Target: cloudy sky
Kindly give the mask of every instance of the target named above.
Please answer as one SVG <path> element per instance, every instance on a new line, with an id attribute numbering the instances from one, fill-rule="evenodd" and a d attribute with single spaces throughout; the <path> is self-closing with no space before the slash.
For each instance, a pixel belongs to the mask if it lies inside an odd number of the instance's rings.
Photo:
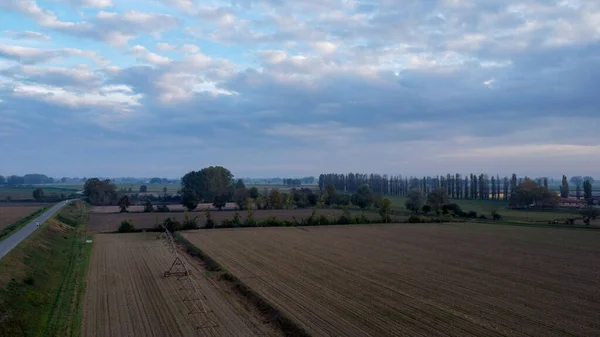
<path id="1" fill-rule="evenodd" d="M 353 0 L 204 0 L 0 0 L 0 174 L 44 173 L 56 176 L 158 176 L 178 177 L 190 170 L 212 165 L 225 165 L 237 176 L 298 176 L 332 172 L 373 172 L 415 175 L 478 172 L 537 176 L 600 175 L 600 2 L 596 0 L 485 0 Z"/>

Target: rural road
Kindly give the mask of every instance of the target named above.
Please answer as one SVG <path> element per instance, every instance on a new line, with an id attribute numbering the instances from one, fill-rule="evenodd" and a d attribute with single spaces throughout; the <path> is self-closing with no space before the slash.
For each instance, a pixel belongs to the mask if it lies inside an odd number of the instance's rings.
<path id="1" fill-rule="evenodd" d="M 40 225 L 42 224 L 55 214 L 61 207 L 67 204 L 71 200 L 69 200 L 58 203 L 46 211 L 41 215 L 33 220 L 22 228 L 7 238 L 0 242 L 0 260 L 7 254 L 15 247 L 33 232 L 37 229 L 36 222 L 39 221 Z"/>

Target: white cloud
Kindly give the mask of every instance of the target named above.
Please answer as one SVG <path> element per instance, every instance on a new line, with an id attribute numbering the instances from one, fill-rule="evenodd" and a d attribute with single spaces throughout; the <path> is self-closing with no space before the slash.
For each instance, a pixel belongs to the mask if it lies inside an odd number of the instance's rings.
<path id="1" fill-rule="evenodd" d="M 105 8 L 114 6 L 112 0 L 60 0 L 66 2 L 74 6 L 80 7 L 95 8 Z"/>
<path id="2" fill-rule="evenodd" d="M 170 63 L 172 61 L 167 57 L 161 56 L 157 54 L 153 53 L 149 51 L 144 47 L 140 45 L 136 45 L 132 47 L 131 46 L 130 51 L 137 56 L 138 56 L 138 60 L 144 61 L 154 65 L 162 65 Z"/>
<path id="3" fill-rule="evenodd" d="M 135 11 L 127 11 L 122 13 L 102 11 L 98 12 L 90 21 L 72 22 L 59 20 L 57 16 L 51 11 L 39 7 L 36 2 L 32 1 L 6 1 L 0 2 L 0 8 L 24 14 L 32 19 L 41 26 L 59 31 L 60 32 L 76 36 L 102 40 L 117 46 L 124 46 L 129 40 L 142 33 L 151 34 L 160 33 L 175 27 L 179 24 L 179 20 L 169 15 L 162 14 L 146 13 Z M 87 2 L 98 4 L 103 1 L 89 1 Z"/>
<path id="4" fill-rule="evenodd" d="M 182 50 L 188 53 L 197 53 L 201 50 L 200 49 L 198 46 L 190 44 L 185 44 L 182 46 Z"/>
<path id="5" fill-rule="evenodd" d="M 57 49 L 42 49 L 11 45 L 4 45 L 0 44 L 0 58 L 3 58 L 19 62 L 25 64 L 29 64 L 45 62 L 67 57 L 78 56 L 88 58 L 99 64 L 105 64 L 106 60 L 99 56 L 95 52 L 69 48 Z"/>
<path id="6" fill-rule="evenodd" d="M 157 49 L 161 50 L 162 51 L 175 51 L 177 48 L 177 46 L 167 43 L 162 42 L 156 44 Z"/>
<path id="7" fill-rule="evenodd" d="M 5 33 L 12 37 L 16 39 L 28 39 L 33 40 L 46 41 L 51 40 L 50 36 L 38 32 L 32 31 L 5 31 Z"/>

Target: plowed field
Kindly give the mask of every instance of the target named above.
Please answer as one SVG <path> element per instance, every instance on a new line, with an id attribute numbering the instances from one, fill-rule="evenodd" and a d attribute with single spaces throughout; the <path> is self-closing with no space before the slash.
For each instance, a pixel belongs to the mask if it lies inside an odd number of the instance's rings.
<path id="1" fill-rule="evenodd" d="M 41 205 L 31 205 L 33 206 L 25 205 L 21 206 L 0 206 L 0 230 L 11 224 L 12 224 L 23 218 L 36 211 L 42 207 Z"/>
<path id="2" fill-rule="evenodd" d="M 203 277 L 204 271 L 197 262 L 182 254 L 185 261 L 206 299 L 204 303 L 212 312 L 207 315 L 195 313 L 190 315 L 188 310 L 192 308 L 192 302 L 184 302 L 186 291 L 181 289 L 186 283 L 173 276 L 166 278 L 162 275 L 172 264 L 174 257 L 156 238 L 156 234 L 149 233 L 121 234 L 98 235 L 94 237 L 92 256 L 88 271 L 86 293 L 83 300 L 83 318 L 82 335 L 87 337 L 96 336 L 155 336 L 159 337 L 170 336 L 277 336 L 276 332 L 261 323 L 250 311 L 246 311 L 227 291 L 219 287 L 216 281 Z"/>
<path id="3" fill-rule="evenodd" d="M 572 230 L 476 224 L 438 225 L 398 225 L 342 226 L 298 228 L 268 228 L 201 230 L 183 233 L 184 237 L 200 248 L 248 285 L 294 319 L 313 336 L 500 336 L 600 336 L 600 237 L 599 231 Z"/>

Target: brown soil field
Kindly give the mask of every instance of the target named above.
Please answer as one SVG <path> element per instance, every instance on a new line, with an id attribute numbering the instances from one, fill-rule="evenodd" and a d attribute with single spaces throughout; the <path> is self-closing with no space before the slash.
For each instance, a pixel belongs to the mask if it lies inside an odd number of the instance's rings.
<path id="1" fill-rule="evenodd" d="M 180 255 L 184 260 L 201 292 L 207 298 L 202 301 L 211 312 L 207 315 L 198 313 L 188 314 L 193 304 L 189 301 L 185 302 L 187 291 L 181 289 L 187 284 L 185 280 L 178 280 L 177 276 L 164 277 L 163 273 L 169 269 L 174 260 L 174 255 L 157 239 L 155 233 L 138 233 L 134 234 L 99 234 L 94 236 L 92 255 L 86 278 L 87 287 L 83 302 L 82 336 L 88 337 L 103 336 L 158 336 L 279 336 L 278 332 L 261 322 L 259 318 L 236 300 L 235 295 L 220 287 L 217 281 L 205 276 L 205 271 L 201 265 L 184 254 Z"/>
<path id="2" fill-rule="evenodd" d="M 139 229 L 155 227 L 157 223 L 161 223 L 165 219 L 169 217 L 174 218 L 181 222 L 184 218 L 185 214 L 181 212 L 165 213 L 156 213 L 118 213 L 110 214 L 92 213 L 89 218 L 88 225 L 88 230 L 94 232 L 111 232 L 117 230 L 121 221 L 128 219 L 132 219 L 135 227 Z M 292 221 L 294 217 L 299 221 L 310 216 L 313 209 L 293 209 L 291 210 L 255 210 L 253 215 L 255 220 L 261 220 L 273 216 L 279 219 Z M 235 213 L 234 211 L 213 211 L 211 214 L 213 219 L 219 223 L 223 220 L 228 219 L 232 219 Z M 318 215 L 324 215 L 330 217 L 338 217 L 344 212 L 341 210 L 323 209 L 318 211 Z M 197 217 L 198 224 L 201 226 L 205 224 L 205 214 L 201 212 L 192 212 L 189 217 Z M 373 219 L 381 219 L 378 214 L 370 212 L 364 212 L 367 217 Z M 247 217 L 247 211 L 239 211 L 240 218 L 243 220 Z M 350 213 L 354 216 L 358 216 L 362 213 L 356 211 Z"/>
<path id="3" fill-rule="evenodd" d="M 600 232 L 594 231 L 478 224 L 404 224 L 400 225 L 376 225 L 291 228 L 252 228 L 185 231 L 183 236 L 216 260 L 246 284 L 295 320 L 313 336 L 545 336 L 600 336 L 600 287 L 596 286 L 600 280 Z"/>
<path id="4" fill-rule="evenodd" d="M 25 217 L 41 208 L 41 203 L 40 205 L 36 205 L 6 206 L 0 206 L 0 230 L 11 224 L 15 223 Z"/>

